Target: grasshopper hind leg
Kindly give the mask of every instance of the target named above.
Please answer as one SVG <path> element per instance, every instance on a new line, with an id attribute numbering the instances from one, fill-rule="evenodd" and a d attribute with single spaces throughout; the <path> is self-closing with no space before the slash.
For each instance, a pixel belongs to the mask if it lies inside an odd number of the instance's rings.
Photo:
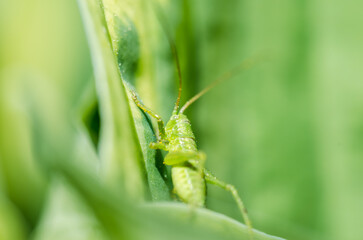
<path id="1" fill-rule="evenodd" d="M 233 185 L 225 183 L 222 181 L 218 179 L 211 173 L 208 170 L 204 169 L 204 174 L 206 182 L 220 187 L 225 190 L 231 193 L 238 206 L 248 230 L 250 237 L 251 240 L 253 239 L 253 236 L 252 225 L 246 209 L 242 200 L 238 194 L 237 190 L 236 189 Z"/>

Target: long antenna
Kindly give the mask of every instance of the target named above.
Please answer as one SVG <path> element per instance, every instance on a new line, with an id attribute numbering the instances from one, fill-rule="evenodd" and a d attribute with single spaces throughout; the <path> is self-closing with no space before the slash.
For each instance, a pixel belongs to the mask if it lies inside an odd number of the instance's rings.
<path id="1" fill-rule="evenodd" d="M 259 62 L 265 59 L 267 57 L 264 55 L 258 55 L 258 56 L 248 59 L 244 61 L 239 65 L 229 71 L 225 73 L 210 84 L 200 92 L 186 102 L 180 110 L 179 113 L 183 113 L 188 107 L 202 96 L 213 88 L 220 83 L 225 81 L 231 78 L 236 74 L 244 70 L 250 69 L 254 66 Z"/>
<path id="2" fill-rule="evenodd" d="M 182 88 L 182 78 L 181 71 L 177 49 L 169 29 L 170 29 L 167 24 L 167 20 L 161 8 L 158 4 L 153 1 L 152 6 L 153 6 L 158 19 L 167 37 L 173 56 L 175 60 L 176 68 L 178 75 L 179 82 L 178 95 L 175 105 L 174 110 L 174 112 L 177 112 L 179 108 L 181 96 Z"/>

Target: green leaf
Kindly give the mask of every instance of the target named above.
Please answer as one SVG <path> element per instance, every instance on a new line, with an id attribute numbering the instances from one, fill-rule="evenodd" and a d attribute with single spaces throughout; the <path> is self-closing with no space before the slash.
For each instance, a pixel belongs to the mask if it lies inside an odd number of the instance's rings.
<path id="1" fill-rule="evenodd" d="M 26 238 L 27 228 L 25 222 L 21 215 L 21 214 L 14 204 L 5 197 L 0 188 L 0 239 L 23 240 L 28 239 Z"/>
<path id="2" fill-rule="evenodd" d="M 126 92 L 121 80 L 121 76 L 118 67 L 117 61 L 113 53 L 110 41 L 108 29 L 102 7 L 98 1 L 90 0 L 78 0 L 88 38 L 92 57 L 96 83 L 96 88 L 99 100 L 100 114 L 102 123 L 100 136 L 99 147 L 101 161 L 103 165 L 104 176 L 109 185 L 117 191 L 124 190 L 131 197 L 135 199 L 143 199 L 146 188 L 143 173 L 142 158 L 134 124 L 130 112 L 130 107 Z"/>
<path id="3" fill-rule="evenodd" d="M 128 93 L 132 86 L 127 82 L 131 82 L 134 77 L 139 56 L 138 45 L 139 41 L 137 31 L 133 23 L 129 18 L 127 12 L 128 6 L 124 3 L 117 4 L 113 1 L 104 1 L 105 7 L 103 8 L 91 1 L 80 1 L 82 11 L 86 11 L 85 4 L 93 7 L 88 16 L 93 18 L 94 22 L 91 25 L 91 20 L 84 19 L 87 27 L 97 29 L 97 24 L 103 23 L 99 29 L 107 29 L 108 35 L 101 31 L 96 30 L 90 38 L 102 38 L 104 42 L 102 43 L 91 40 L 91 50 L 93 53 L 93 57 L 100 61 L 102 58 L 98 56 L 94 48 L 99 48 L 98 52 L 103 52 L 104 67 L 100 62 L 94 68 L 107 68 L 107 71 L 113 72 L 111 76 L 106 77 L 96 76 L 96 87 L 99 94 L 99 100 L 101 111 L 101 116 L 102 126 L 109 129 L 101 131 L 101 139 L 100 143 L 101 151 L 112 152 L 112 148 L 116 148 L 115 152 L 119 157 L 113 160 L 101 159 L 103 161 L 120 162 L 109 167 L 115 172 L 119 172 L 110 175 L 124 175 L 121 178 L 128 186 L 129 191 L 142 191 L 141 185 L 134 180 L 142 178 L 142 169 L 146 169 L 146 176 L 151 196 L 153 200 L 166 200 L 170 199 L 169 191 L 164 180 L 159 171 L 163 166 L 155 160 L 156 152 L 148 147 L 151 142 L 155 141 L 155 137 L 150 120 L 136 107 Z M 120 129 L 120 136 L 114 137 L 110 132 L 114 132 Z M 116 141 L 122 142 L 123 148 L 119 147 L 114 143 Z M 107 132 L 109 136 L 102 136 L 102 132 Z M 105 9 L 105 19 L 103 19 L 103 9 Z M 103 102 L 107 103 L 106 105 L 111 107 L 106 108 Z M 112 44 L 113 56 L 110 52 Z M 96 19 L 97 14 L 100 16 Z M 112 9 L 112 13 L 108 10 Z"/>
<path id="4" fill-rule="evenodd" d="M 100 222 L 108 235 L 113 239 L 174 239 L 178 240 L 187 239 L 193 239 L 198 240 L 205 239 L 212 240 L 223 239 L 238 240 L 249 239 L 247 227 L 240 223 L 223 215 L 201 208 L 192 210 L 189 206 L 181 203 L 155 203 L 142 205 L 142 207 L 136 206 L 109 191 L 105 186 L 85 169 L 81 169 L 77 164 L 66 164 L 62 161 L 59 161 L 57 167 L 59 171 L 67 180 L 78 191 Z M 258 231 L 254 231 L 254 240 L 277 240 L 282 238 L 270 236 Z"/>
<path id="5" fill-rule="evenodd" d="M 30 93 L 26 91 L 30 85 L 39 87 L 37 91 L 47 84 L 40 84 L 39 77 L 35 76 L 33 72 L 19 68 L 7 68 L 0 71 L 0 114 L 1 118 L 0 123 L 0 174 L 4 187 L 4 191 L 8 197 L 20 210 L 28 221 L 35 223 L 40 211 L 47 184 L 44 173 L 41 168 L 37 159 L 34 154 L 34 146 L 40 146 L 40 144 L 36 145 L 33 141 L 32 128 L 33 130 L 32 122 L 29 118 L 28 109 L 29 100 L 26 96 Z M 45 118 L 52 115 L 44 115 Z M 43 103 L 44 109 L 47 109 Z"/>
<path id="6" fill-rule="evenodd" d="M 170 192 L 163 178 L 160 174 L 164 174 L 166 171 L 161 159 L 156 157 L 156 151 L 149 148 L 149 144 L 156 141 L 155 135 L 153 129 L 150 119 L 134 104 L 129 90 L 134 90 L 132 84 L 137 85 L 141 85 L 140 88 L 147 88 L 149 95 L 153 95 L 152 91 L 155 74 L 153 68 L 152 60 L 149 55 L 152 51 L 151 40 L 146 38 L 144 21 L 149 18 L 148 5 L 139 0 L 122 2 L 111 0 L 103 0 L 107 26 L 108 26 L 114 54 L 117 57 L 119 69 L 121 73 L 125 89 L 128 94 L 128 98 L 134 122 L 142 152 L 151 196 L 153 200 L 170 200 Z M 154 29 L 155 24 L 149 24 L 154 22 L 148 22 L 148 30 Z"/>
<path id="7" fill-rule="evenodd" d="M 66 239 L 71 240 L 98 240 L 107 239 L 101 228 L 100 224 L 91 211 L 84 202 L 84 201 L 79 195 L 65 179 L 59 176 L 55 175 L 53 179 L 51 180 L 50 189 L 41 219 L 34 233 L 33 240 L 45 240 L 49 239 L 58 240 Z"/>
<path id="8" fill-rule="evenodd" d="M 170 200 L 170 192 L 161 174 L 162 173 L 166 173 L 165 167 L 162 162 L 161 158 L 156 158 L 156 151 L 149 147 L 150 143 L 156 141 L 155 135 L 150 121 L 146 115 L 135 105 L 137 104 L 132 103 L 131 108 L 134 121 L 144 159 L 144 161 L 149 188 L 151 194 L 152 200 L 157 201 Z M 125 81 L 125 88 L 130 89 L 128 84 Z M 128 98 L 132 99 L 129 91 Z M 166 175 L 163 177 L 166 178 Z"/>
<path id="9" fill-rule="evenodd" d="M 222 214 L 203 208 L 192 209 L 185 204 L 179 203 L 154 203 L 145 205 L 147 212 L 152 214 L 171 217 L 176 219 L 180 221 L 190 221 L 195 228 L 199 228 L 208 229 L 209 233 L 217 234 L 224 237 L 222 239 L 249 239 L 249 234 L 247 226 L 241 223 Z M 272 236 L 254 229 L 253 232 L 253 239 L 256 240 L 284 240 L 278 237 Z"/>

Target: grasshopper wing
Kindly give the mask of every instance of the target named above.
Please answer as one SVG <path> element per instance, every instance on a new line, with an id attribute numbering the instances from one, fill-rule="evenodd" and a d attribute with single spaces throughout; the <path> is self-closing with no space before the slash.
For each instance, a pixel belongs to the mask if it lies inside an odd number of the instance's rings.
<path id="1" fill-rule="evenodd" d="M 192 152 L 172 151 L 174 152 L 170 152 L 165 156 L 164 163 L 164 164 L 169 165 L 175 165 L 183 163 L 190 160 L 199 160 L 204 161 L 205 159 L 206 158 L 204 153 L 202 152 Z"/>

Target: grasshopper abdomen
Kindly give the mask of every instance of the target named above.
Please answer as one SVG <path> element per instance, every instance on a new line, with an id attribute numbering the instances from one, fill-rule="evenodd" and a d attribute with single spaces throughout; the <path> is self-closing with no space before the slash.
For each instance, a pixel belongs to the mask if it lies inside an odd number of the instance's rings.
<path id="1" fill-rule="evenodd" d="M 191 128 L 191 124 L 188 118 L 183 114 L 173 114 L 167 124 L 165 129 L 166 135 L 166 139 L 168 142 L 167 149 L 169 152 L 165 158 L 165 163 L 172 166 L 172 180 L 174 187 L 174 191 L 182 201 L 197 207 L 201 207 L 205 205 L 206 188 L 203 171 L 201 171 L 202 161 L 205 161 L 197 149 L 194 135 Z"/>
<path id="2" fill-rule="evenodd" d="M 174 190 L 178 197 L 184 202 L 196 207 L 202 207 L 205 205 L 206 191 L 206 186 L 204 178 L 200 171 L 189 166 L 185 165 L 176 166 L 172 167 L 172 179 L 174 187 Z"/>

